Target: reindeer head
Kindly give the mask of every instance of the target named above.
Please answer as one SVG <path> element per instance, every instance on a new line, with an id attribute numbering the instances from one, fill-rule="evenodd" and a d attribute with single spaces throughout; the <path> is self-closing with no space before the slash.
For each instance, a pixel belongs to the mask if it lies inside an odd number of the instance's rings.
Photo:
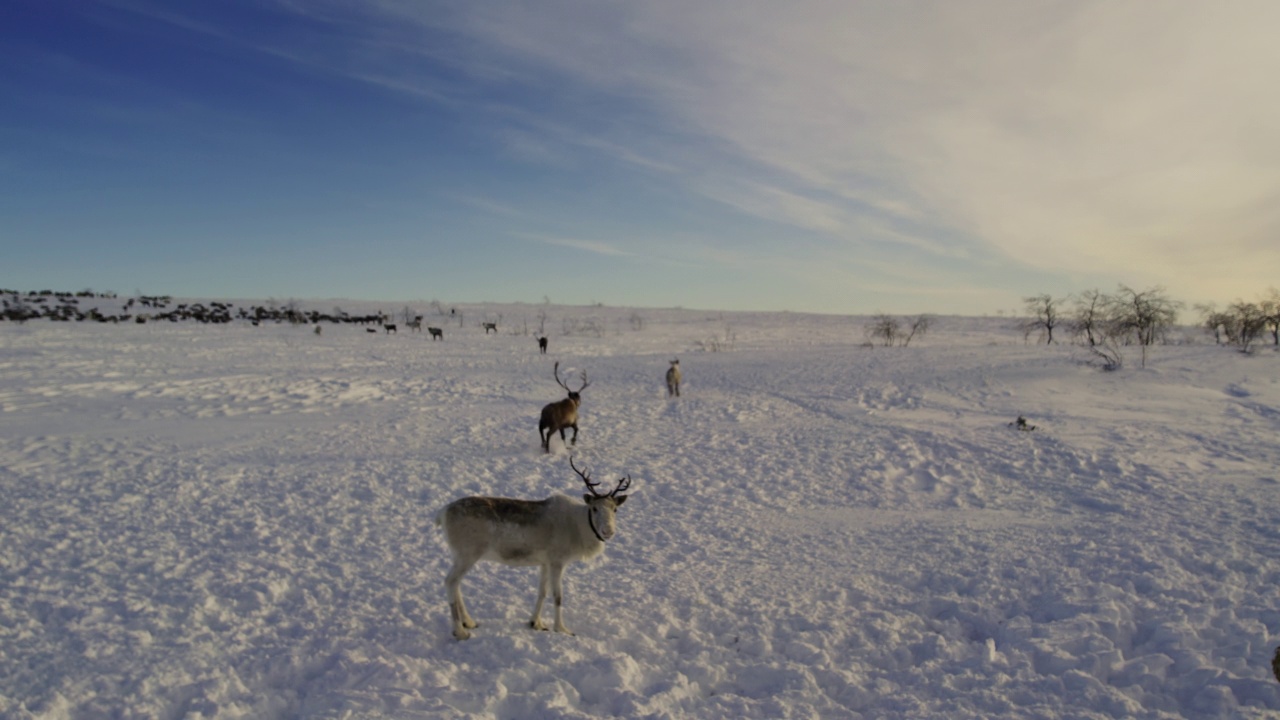
<path id="1" fill-rule="evenodd" d="M 583 498 L 588 507 L 588 518 L 593 530 L 601 541 L 609 540 L 616 532 L 615 516 L 617 508 L 625 502 L 628 496 L 624 494 L 631 482 L 630 475 L 620 479 L 616 487 L 609 494 L 600 494 L 596 489 L 600 483 L 590 480 L 589 471 L 584 472 L 574 465 L 572 455 L 568 459 L 571 467 L 585 482 L 589 491 Z"/>
<path id="2" fill-rule="evenodd" d="M 553 371 L 557 383 L 568 392 L 568 398 L 574 401 L 576 406 L 580 401 L 580 394 L 589 384 L 586 371 L 582 370 L 580 376 L 583 384 L 575 391 L 568 387 L 560 378 L 558 374 L 558 361 L 554 364 Z"/>

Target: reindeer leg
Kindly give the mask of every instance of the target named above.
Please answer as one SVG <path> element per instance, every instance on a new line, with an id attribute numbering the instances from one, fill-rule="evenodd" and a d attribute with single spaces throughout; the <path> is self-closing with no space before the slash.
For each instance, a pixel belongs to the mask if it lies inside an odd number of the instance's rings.
<path id="1" fill-rule="evenodd" d="M 468 639 L 471 635 L 467 628 L 474 628 L 479 625 L 469 616 L 462 597 L 460 584 L 463 577 L 476 561 L 457 558 L 446 578 L 446 593 L 449 603 L 454 637 L 459 640 Z"/>
<path id="2" fill-rule="evenodd" d="M 578 432 L 579 432 L 577 423 L 576 422 L 571 426 L 573 429 L 573 434 L 571 444 L 576 446 L 576 440 L 578 436 Z M 563 429 L 562 431 L 562 439 L 563 437 Z"/>
<path id="3" fill-rule="evenodd" d="M 533 629 L 543 631 L 548 629 L 546 625 L 541 619 L 541 613 L 545 598 L 548 594 L 549 586 L 549 571 L 547 565 L 541 565 L 538 594 L 530 624 Z"/>
<path id="4" fill-rule="evenodd" d="M 564 625 L 562 614 L 563 597 L 562 584 L 562 579 L 564 568 L 564 564 L 552 564 L 550 570 L 552 591 L 554 598 L 555 608 L 554 631 L 570 635 L 575 635 Z"/>

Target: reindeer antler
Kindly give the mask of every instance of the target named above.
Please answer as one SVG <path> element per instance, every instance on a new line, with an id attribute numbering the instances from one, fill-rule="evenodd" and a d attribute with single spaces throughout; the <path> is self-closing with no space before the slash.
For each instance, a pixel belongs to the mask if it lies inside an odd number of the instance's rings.
<path id="1" fill-rule="evenodd" d="M 609 496 L 612 497 L 624 492 L 628 489 L 631 481 L 630 475 L 620 479 L 616 488 L 611 492 Z"/>
<path id="2" fill-rule="evenodd" d="M 569 462 L 572 469 L 583 479 L 592 495 L 596 497 L 607 497 L 598 493 L 595 489 L 600 483 L 591 481 L 589 477 L 589 468 L 587 472 L 578 469 L 574 463 L 572 455 L 569 455 Z"/>
<path id="3" fill-rule="evenodd" d="M 571 390 L 564 381 L 561 380 L 558 374 L 558 367 L 559 363 L 557 360 L 553 367 L 553 374 L 558 384 L 567 391 L 571 393 L 581 393 L 589 384 L 586 371 L 582 369 L 580 376 L 583 382 L 582 386 L 576 391 Z"/>
<path id="4" fill-rule="evenodd" d="M 621 492 L 625 492 L 629 487 L 631 480 L 629 475 L 619 480 L 618 484 L 613 491 L 606 495 L 598 493 L 596 489 L 601 483 L 590 480 L 590 473 L 589 469 L 585 472 L 577 468 L 573 461 L 573 457 L 571 454 L 568 459 L 572 469 L 583 479 L 592 495 L 598 498 L 614 497 Z"/>

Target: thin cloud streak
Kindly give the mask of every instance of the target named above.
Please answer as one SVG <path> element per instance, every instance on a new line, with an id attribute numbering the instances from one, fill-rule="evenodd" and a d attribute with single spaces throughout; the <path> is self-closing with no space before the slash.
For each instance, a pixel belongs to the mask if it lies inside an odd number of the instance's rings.
<path id="1" fill-rule="evenodd" d="M 849 218 L 858 208 L 832 212 L 823 197 L 847 196 L 850 178 L 874 188 L 876 211 L 927 218 L 954 241 L 1043 271 L 1123 274 L 1133 282 L 1163 282 L 1203 297 L 1227 285 L 1259 287 L 1271 279 L 1263 269 L 1280 266 L 1280 249 L 1260 241 L 1277 230 L 1270 208 L 1280 193 L 1280 167 L 1273 128 L 1280 125 L 1280 96 L 1268 91 L 1280 63 L 1269 29 L 1280 25 L 1280 6 L 1273 3 L 1076 3 L 771 4 L 669 3 L 655 2 L 576 13 L 579 3 L 540 5 L 536 13 L 506 6 L 464 15 L 458 28 L 496 49 L 609 92 L 647 99 L 661 106 L 673 125 L 715 142 L 702 176 L 748 168 L 751 182 L 694 182 L 691 187 L 742 210 L 838 237 L 861 231 Z M 1203 253 L 1178 250 L 1212 242 L 1219 250 L 1205 265 Z"/>
<path id="2" fill-rule="evenodd" d="M 631 257 L 635 254 L 610 244 L 598 241 L 561 237 L 541 237 L 531 236 L 549 245 L 574 249 L 611 257 Z"/>
<path id="3" fill-rule="evenodd" d="M 697 238 L 700 256 L 727 267 L 781 268 L 800 285 L 895 289 L 899 299 L 989 295 L 997 283 L 1010 294 L 1160 283 L 1190 303 L 1261 292 L 1280 265 L 1280 147 L 1280 96 L 1269 90 L 1280 64 L 1271 29 L 1280 24 L 1280 4 L 1258 0 L 1209 3 L 1118 0 L 852 3 L 704 0 L 609 4 L 556 0 L 543 3 L 292 0 L 186 9 L 152 0 L 108 0 L 92 13 L 138 37 L 172 32 L 217 56 L 258 57 L 292 89 L 295 70 L 346 100 L 353 86 L 387 102 L 396 129 L 385 143 L 454 162 L 427 164 L 380 188 L 456 185 L 459 212 L 440 211 L 464 237 L 471 222 L 508 223 L 507 233 L 607 257 L 657 258 L 675 233 Z M 397 111 L 426 107 L 420 134 Z"/>

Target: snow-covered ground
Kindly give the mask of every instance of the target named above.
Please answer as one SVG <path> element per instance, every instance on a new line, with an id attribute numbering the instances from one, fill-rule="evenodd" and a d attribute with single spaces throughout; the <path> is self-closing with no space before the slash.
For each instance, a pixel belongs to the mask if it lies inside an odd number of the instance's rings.
<path id="1" fill-rule="evenodd" d="M 1027 345 L 1006 319 L 941 317 L 907 348 L 864 347 L 863 317 L 477 304 L 455 318 L 428 316 L 446 335 L 367 333 L 361 326 L 203 325 L 0 322 L 0 716 L 7 718 L 682 718 L 1277 717 L 1280 689 L 1268 666 L 1280 632 L 1280 356 L 1268 345 L 1251 357 L 1203 342 L 1154 348 L 1144 370 L 1134 353 L 1118 373 L 1096 370 L 1080 347 Z M 450 557 L 431 516 L 449 500 L 472 493 L 532 498 L 584 491 L 558 438 L 543 455 L 536 428 L 540 407 L 565 395 L 552 378 L 552 362 L 589 375 L 575 460 L 608 484 L 629 473 L 634 491 L 602 560 L 566 572 L 565 618 L 576 637 L 528 629 L 538 572 L 481 563 L 462 584 L 479 629 L 464 643 L 452 639 L 442 585 Z M 669 400 L 661 378 L 674 357 L 684 369 L 683 397 Z M 532 332 L 544 313 L 551 351 L 540 356 Z M 478 321 L 501 316 L 500 333 L 485 335 Z M 1039 428 L 1030 433 L 1008 427 L 1020 414 Z"/>

